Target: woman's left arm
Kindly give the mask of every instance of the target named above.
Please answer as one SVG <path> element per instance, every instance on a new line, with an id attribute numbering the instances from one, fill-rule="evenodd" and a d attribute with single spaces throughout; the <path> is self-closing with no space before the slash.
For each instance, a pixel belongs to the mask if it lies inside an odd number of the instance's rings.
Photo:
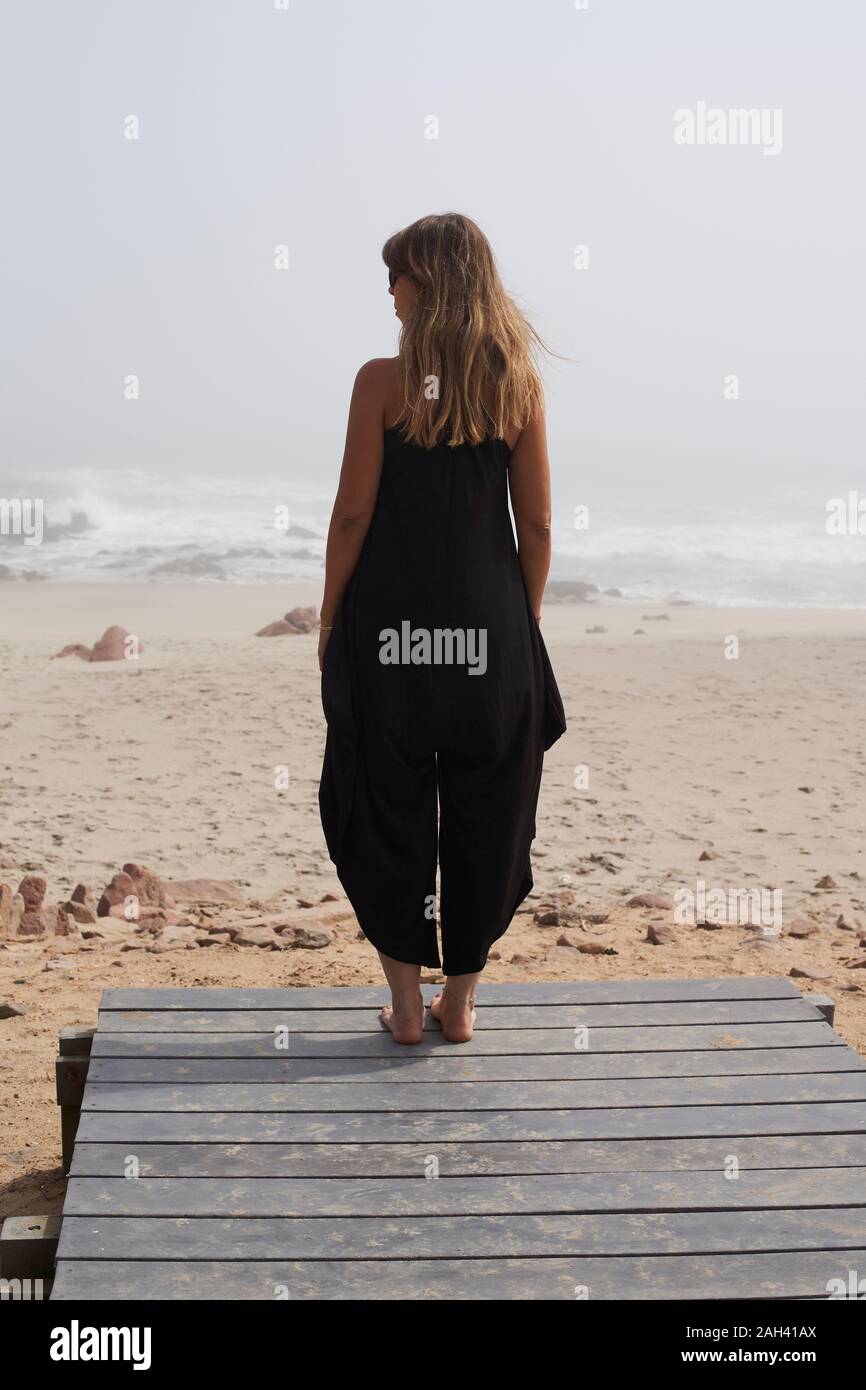
<path id="1" fill-rule="evenodd" d="M 350 406 L 346 440 L 339 484 L 330 522 L 326 551 L 325 583 L 320 612 L 322 628 L 319 644 L 320 669 L 329 631 L 346 586 L 356 567 L 375 508 L 383 461 L 383 416 L 386 360 L 377 359 L 364 364 L 356 376 Z"/>

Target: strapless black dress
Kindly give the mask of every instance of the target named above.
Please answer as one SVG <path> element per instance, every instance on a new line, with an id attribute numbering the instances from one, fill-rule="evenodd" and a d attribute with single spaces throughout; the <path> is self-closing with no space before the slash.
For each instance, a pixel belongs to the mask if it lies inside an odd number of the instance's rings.
<path id="1" fill-rule="evenodd" d="M 508 505 L 508 449 L 503 440 L 426 449 L 405 442 L 399 430 L 386 430 L 377 505 L 354 573 L 346 589 L 325 651 L 321 689 L 328 734 L 318 799 L 329 853 L 366 937 L 387 956 L 460 974 L 482 970 L 491 944 L 506 931 L 516 909 L 533 885 L 530 858 L 543 755 L 566 729 L 563 707 L 544 642 L 526 596 Z M 440 870 L 439 912 L 436 908 L 436 861 Z M 437 944 L 437 917 L 442 937 L 442 961 Z"/>

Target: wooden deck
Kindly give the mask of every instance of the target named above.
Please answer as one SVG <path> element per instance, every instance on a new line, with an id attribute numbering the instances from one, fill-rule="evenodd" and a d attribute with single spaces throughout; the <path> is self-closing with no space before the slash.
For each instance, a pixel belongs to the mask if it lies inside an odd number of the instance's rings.
<path id="1" fill-rule="evenodd" d="M 419 1048 L 399 1048 L 376 1020 L 384 989 L 109 989 L 103 994 L 64 1209 L 53 1299 L 576 1299 L 595 1299 L 824 1298 L 828 1280 L 866 1272 L 866 1065 L 787 978 L 482 985 L 476 1038 L 468 1046 L 449 1046 L 432 1022 Z"/>

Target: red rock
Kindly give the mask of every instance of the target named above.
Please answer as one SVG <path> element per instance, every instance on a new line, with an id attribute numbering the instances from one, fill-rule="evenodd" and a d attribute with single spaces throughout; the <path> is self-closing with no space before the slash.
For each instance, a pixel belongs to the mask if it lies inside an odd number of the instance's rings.
<path id="1" fill-rule="evenodd" d="M 577 905 L 578 900 L 578 896 L 576 892 L 569 888 L 562 888 L 553 893 L 552 897 L 554 905 L 558 907 L 572 907 Z"/>
<path id="2" fill-rule="evenodd" d="M 645 940 L 651 944 L 657 945 L 672 944 L 676 939 L 675 934 L 671 927 L 661 923 L 651 923 L 648 927 Z"/>
<path id="3" fill-rule="evenodd" d="M 860 924 L 856 919 L 851 923 L 847 922 L 844 916 L 840 914 L 837 918 L 835 924 L 838 929 L 854 932 L 861 930 Z"/>
<path id="4" fill-rule="evenodd" d="M 699 862 L 704 861 L 715 860 L 720 856 L 713 850 L 704 850 L 699 856 Z"/>
<path id="5" fill-rule="evenodd" d="M 95 644 L 90 655 L 90 662 L 101 662 L 126 659 L 128 649 L 127 640 L 130 636 L 127 630 L 117 625 L 113 625 L 106 629 L 102 636 Z M 136 651 L 144 651 L 142 645 L 136 641 Z"/>
<path id="6" fill-rule="evenodd" d="M 25 909 L 28 913 L 38 911 L 42 908 L 47 888 L 46 878 L 36 875 L 26 875 L 21 881 L 17 890 L 24 901 Z"/>
<path id="7" fill-rule="evenodd" d="M 280 941 L 273 928 L 261 926 L 235 928 L 231 933 L 234 943 L 241 946 L 251 946 L 268 949 L 279 949 Z"/>
<path id="8" fill-rule="evenodd" d="M 789 973 L 790 977 L 811 979 L 813 981 L 822 981 L 832 978 L 827 974 L 817 974 L 809 970 L 800 968 L 795 966 L 790 969 Z"/>
<path id="9" fill-rule="evenodd" d="M 821 889 L 834 889 L 838 886 L 830 875 L 825 875 L 817 881 L 815 887 Z"/>
<path id="10" fill-rule="evenodd" d="M 161 926 L 157 934 L 159 940 L 166 943 L 175 941 L 184 942 L 194 940 L 197 929 L 191 924 L 182 924 Z"/>
<path id="11" fill-rule="evenodd" d="M 305 607 L 301 606 L 292 609 L 284 615 L 284 621 L 293 625 L 298 631 L 307 632 L 319 626 L 319 618 L 316 608 L 311 606 Z"/>
<path id="12" fill-rule="evenodd" d="M 110 915 L 113 907 L 123 907 L 127 900 L 136 898 L 135 885 L 130 875 L 124 872 L 119 872 L 114 875 L 104 890 L 97 905 L 97 915 L 101 917 Z M 134 904 L 130 904 L 131 912 Z M 131 916 L 128 920 L 135 920 Z"/>
<path id="13" fill-rule="evenodd" d="M 495 950 L 491 950 L 488 954 L 488 960 L 492 960 L 497 961 L 501 959 L 501 953 Z"/>
<path id="14" fill-rule="evenodd" d="M 63 910 L 78 923 L 88 925 L 97 922 L 97 915 L 94 908 L 82 902 L 71 899 L 61 905 Z"/>
<path id="15" fill-rule="evenodd" d="M 616 949 L 611 946 L 596 942 L 577 943 L 577 950 L 581 953 L 591 955 L 602 955 L 609 956 L 619 954 Z"/>
<path id="16" fill-rule="evenodd" d="M 53 655 L 51 659 L 56 659 L 63 658 L 74 655 L 85 661 L 91 661 L 91 648 L 81 644 L 69 644 Z"/>
<path id="17" fill-rule="evenodd" d="M 574 948 L 575 945 L 564 933 L 557 938 L 556 945 L 559 947 L 565 947 Z"/>
<path id="18" fill-rule="evenodd" d="M 281 933 L 278 940 L 292 948 L 307 949 L 320 949 L 332 944 L 333 938 L 328 932 L 321 930 L 310 930 L 304 927 L 294 927 L 289 930 Z"/>
<path id="19" fill-rule="evenodd" d="M 164 886 L 175 902 L 188 903 L 209 903 L 216 904 L 244 902 L 243 892 L 234 882 L 208 879 L 191 879 L 189 880 L 168 880 Z"/>
<path id="20" fill-rule="evenodd" d="M 130 877 L 135 885 L 133 890 L 142 906 L 166 907 L 172 904 L 173 900 L 157 874 L 151 870 L 135 863 L 125 863 L 122 871 Z"/>
<path id="21" fill-rule="evenodd" d="M 796 938 L 805 938 L 815 934 L 819 933 L 821 929 L 817 923 L 807 919 L 796 919 L 788 925 L 785 931 L 786 935 Z"/>
<path id="22" fill-rule="evenodd" d="M 256 636 L 269 637 L 283 635 L 295 635 L 308 633 L 319 625 L 318 613 L 314 607 L 297 607 L 284 614 L 283 618 L 267 625 L 256 633 Z"/>
<path id="23" fill-rule="evenodd" d="M 67 937 L 73 935 L 78 935 L 78 927 L 76 921 L 66 913 L 62 906 L 49 909 L 49 914 L 53 913 L 55 917 L 54 931 L 55 935 Z"/>
<path id="24" fill-rule="evenodd" d="M 214 945 L 221 945 L 230 943 L 231 937 L 229 933 L 223 932 L 213 931 L 199 934 L 195 939 L 200 948 Z"/>
<path id="25" fill-rule="evenodd" d="M 47 935 L 55 935 L 60 936 L 77 935 L 78 928 L 60 907 L 48 905 L 37 910 L 25 911 L 21 914 L 16 935 L 40 938 Z"/>
<path id="26" fill-rule="evenodd" d="M 546 911 L 544 912 L 537 912 L 534 917 L 535 924 L 542 927 L 556 927 L 560 925 L 560 914 L 556 911 Z"/>
<path id="27" fill-rule="evenodd" d="M 188 949 L 198 949 L 196 929 L 191 926 L 166 926 L 158 931 L 148 949 L 155 953 L 161 953 L 173 950 Z"/>
<path id="28" fill-rule="evenodd" d="M 293 625 L 283 620 L 278 620 L 267 625 L 255 633 L 256 637 L 273 637 L 283 635 L 296 635 L 299 630 Z"/>
<path id="29" fill-rule="evenodd" d="M 520 953 L 515 953 L 510 959 L 509 963 L 522 965 L 530 963 L 528 957 Z"/>
<path id="30" fill-rule="evenodd" d="M 575 948 L 571 947 L 564 947 L 557 944 L 554 944 L 547 947 L 543 959 L 545 963 L 561 964 L 569 968 L 574 966 Z"/>
<path id="31" fill-rule="evenodd" d="M 70 901 L 86 905 L 95 908 L 95 903 L 94 896 L 89 886 L 82 883 L 78 883 L 70 896 Z"/>
<path id="32" fill-rule="evenodd" d="M 24 911 L 18 924 L 17 935 L 27 937 L 42 937 L 52 932 L 56 921 L 56 917 L 52 919 L 46 911 L 42 910 Z"/>
<path id="33" fill-rule="evenodd" d="M 326 891 L 322 896 L 320 900 L 322 903 L 331 902 L 337 902 L 341 901 L 340 896 L 330 891 Z"/>
<path id="34" fill-rule="evenodd" d="M 674 905 L 671 899 L 662 895 L 649 893 L 636 895 L 629 899 L 626 904 L 630 907 L 640 907 L 660 909 L 672 909 Z"/>

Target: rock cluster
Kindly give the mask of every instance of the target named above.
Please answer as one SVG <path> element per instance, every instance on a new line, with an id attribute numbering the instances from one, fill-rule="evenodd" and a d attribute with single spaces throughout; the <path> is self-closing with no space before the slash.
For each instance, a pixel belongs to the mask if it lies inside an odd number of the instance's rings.
<path id="1" fill-rule="evenodd" d="M 136 654 L 144 650 L 142 644 L 122 627 L 117 625 L 113 625 L 107 628 L 92 648 L 79 643 L 69 644 L 53 655 L 52 660 L 75 655 L 86 662 L 102 662 L 127 659 L 129 651 L 128 641 L 134 641 Z"/>
<path id="2" fill-rule="evenodd" d="M 302 899 L 297 909 L 263 915 L 254 904 L 246 904 L 240 887 L 233 882 L 210 879 L 163 880 L 153 870 L 130 861 L 114 874 L 98 895 L 81 882 L 63 903 L 47 904 L 47 880 L 39 874 L 25 874 L 15 892 L 9 884 L 0 884 L 0 937 L 24 940 L 66 935 L 97 946 L 101 942 L 120 946 L 123 951 L 145 950 L 154 952 L 219 945 L 272 949 L 321 949 L 332 944 L 334 937 L 327 927 L 355 919 L 349 902 L 327 892 L 317 904 Z"/>
<path id="3" fill-rule="evenodd" d="M 260 637 L 269 637 L 283 635 L 293 635 L 310 632 L 319 627 L 319 617 L 315 607 L 296 607 L 291 610 L 280 619 L 265 626 L 255 634 Z"/>

